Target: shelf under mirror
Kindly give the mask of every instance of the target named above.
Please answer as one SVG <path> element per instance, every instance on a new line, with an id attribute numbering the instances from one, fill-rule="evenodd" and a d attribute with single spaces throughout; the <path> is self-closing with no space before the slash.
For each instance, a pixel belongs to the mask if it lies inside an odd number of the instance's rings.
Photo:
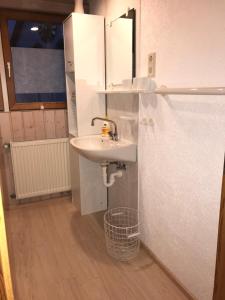
<path id="1" fill-rule="evenodd" d="M 123 89 L 119 90 L 113 89 L 115 90 L 98 90 L 97 93 L 100 94 L 133 94 L 146 93 L 150 92 L 148 90 L 140 89 Z"/>

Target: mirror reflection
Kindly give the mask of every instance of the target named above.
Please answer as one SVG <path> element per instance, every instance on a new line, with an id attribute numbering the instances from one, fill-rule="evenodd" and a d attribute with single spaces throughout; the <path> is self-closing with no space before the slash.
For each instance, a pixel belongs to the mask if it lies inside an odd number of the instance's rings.
<path id="1" fill-rule="evenodd" d="M 133 9 L 128 11 L 128 13 L 110 22 L 106 26 L 106 76 L 107 88 L 113 87 L 114 85 L 118 85 L 122 84 L 122 81 L 126 79 L 132 79 L 135 75 L 135 50 L 136 46 L 135 39 L 135 10 Z"/>

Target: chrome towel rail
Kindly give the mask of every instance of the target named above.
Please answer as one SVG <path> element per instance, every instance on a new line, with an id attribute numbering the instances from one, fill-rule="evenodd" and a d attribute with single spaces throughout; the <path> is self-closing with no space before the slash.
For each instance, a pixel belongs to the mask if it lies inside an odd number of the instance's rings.
<path id="1" fill-rule="evenodd" d="M 154 92 L 156 94 L 167 95 L 171 94 L 172 95 L 180 94 L 178 95 L 225 95 L 225 87 L 203 87 L 185 88 L 169 88 L 165 86 L 163 86 L 159 88 L 156 88 Z"/>

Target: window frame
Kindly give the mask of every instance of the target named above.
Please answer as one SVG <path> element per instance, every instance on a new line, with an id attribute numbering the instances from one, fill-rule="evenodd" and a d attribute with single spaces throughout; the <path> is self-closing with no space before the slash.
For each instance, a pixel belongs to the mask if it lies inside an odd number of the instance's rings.
<path id="1" fill-rule="evenodd" d="M 66 102 L 42 102 L 20 103 L 16 103 L 15 87 L 14 82 L 14 75 L 13 70 L 12 57 L 8 32 L 8 28 L 7 21 L 10 19 L 25 21 L 31 21 L 63 23 L 67 15 L 61 15 L 41 13 L 36 12 L 8 10 L 0 10 L 0 27 L 2 39 L 2 44 L 4 60 L 6 76 L 6 81 L 8 93 L 9 102 L 9 106 L 10 110 L 37 110 L 42 108 L 40 107 L 44 107 L 44 109 L 61 109 L 66 108 Z M 7 62 L 10 62 L 11 66 L 11 74 L 10 79 L 7 70 Z"/>

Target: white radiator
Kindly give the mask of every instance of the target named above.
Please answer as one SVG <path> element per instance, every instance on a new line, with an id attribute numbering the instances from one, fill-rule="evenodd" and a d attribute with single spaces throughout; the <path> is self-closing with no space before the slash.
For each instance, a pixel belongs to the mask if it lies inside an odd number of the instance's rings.
<path id="1" fill-rule="evenodd" d="M 69 191 L 71 188 L 69 158 L 69 143 L 68 138 L 60 138 L 62 139 L 41 140 L 37 141 L 19 142 L 10 142 L 11 150 L 16 196 L 17 199 L 21 199 L 65 191 Z"/>

